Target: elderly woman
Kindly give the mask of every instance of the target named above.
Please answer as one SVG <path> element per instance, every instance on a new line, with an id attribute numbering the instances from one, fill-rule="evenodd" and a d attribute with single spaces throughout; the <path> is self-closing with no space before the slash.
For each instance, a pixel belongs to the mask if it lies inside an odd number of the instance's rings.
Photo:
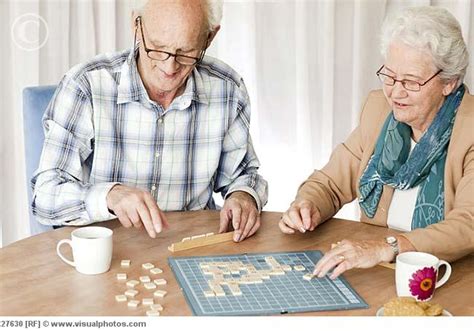
<path id="1" fill-rule="evenodd" d="M 281 231 L 285 233 L 312 231 L 319 225 L 336 214 L 341 207 L 357 197 L 362 211 L 360 221 L 403 231 L 399 235 L 372 241 L 343 240 L 325 254 L 315 267 L 314 274 L 323 278 L 332 268 L 331 279 L 352 268 L 369 268 L 381 262 L 392 262 L 401 251 L 423 251 L 451 261 L 473 252 L 474 234 L 474 98 L 462 83 L 468 64 L 468 54 L 459 23 L 447 10 L 433 7 L 408 8 L 397 16 L 385 21 L 382 32 L 382 51 L 385 61 L 376 74 L 382 82 L 383 90 L 371 92 L 362 111 L 359 125 L 344 143 L 335 148 L 325 168 L 314 172 L 300 187 L 295 200 L 284 214 L 279 224 Z"/>

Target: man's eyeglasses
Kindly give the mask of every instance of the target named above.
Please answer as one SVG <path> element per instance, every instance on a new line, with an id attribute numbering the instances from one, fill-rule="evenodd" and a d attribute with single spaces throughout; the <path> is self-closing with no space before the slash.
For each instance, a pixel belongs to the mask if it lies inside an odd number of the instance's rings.
<path id="1" fill-rule="evenodd" d="M 188 66 L 195 65 L 203 59 L 205 53 L 205 49 L 201 50 L 200 57 L 193 57 L 185 55 L 179 54 L 174 54 L 169 52 L 158 50 L 153 49 L 149 49 L 146 45 L 141 16 L 137 16 L 136 21 L 140 27 L 143 44 L 144 49 L 150 59 L 160 61 L 167 61 L 170 57 L 174 57 L 175 61 L 180 64 Z M 135 32 L 135 44 L 136 42 L 136 30 Z"/>
<path id="2" fill-rule="evenodd" d="M 441 69 L 439 70 L 433 75 L 425 81 L 426 82 L 421 83 L 411 80 L 398 80 L 395 78 L 381 72 L 384 67 L 384 65 L 383 65 L 377 70 L 376 74 L 382 83 L 388 86 L 394 86 L 396 82 L 400 82 L 405 89 L 411 91 L 417 92 L 421 90 L 421 87 L 425 85 L 440 73 L 443 71 Z"/>

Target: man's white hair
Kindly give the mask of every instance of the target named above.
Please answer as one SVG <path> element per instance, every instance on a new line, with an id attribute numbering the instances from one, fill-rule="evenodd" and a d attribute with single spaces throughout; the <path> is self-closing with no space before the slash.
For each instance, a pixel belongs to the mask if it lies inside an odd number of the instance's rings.
<path id="1" fill-rule="evenodd" d="M 427 50 L 431 55 L 434 63 L 437 68 L 442 70 L 440 77 L 446 81 L 458 79 L 458 87 L 462 84 L 469 61 L 469 57 L 466 45 L 462 35 L 460 24 L 450 12 L 443 8 L 427 6 L 415 7 L 407 8 L 391 16 L 387 17 L 382 27 L 381 44 L 381 54 L 386 57 L 390 44 L 394 41 L 398 40 L 410 46 L 423 50 Z"/>
<path id="2" fill-rule="evenodd" d="M 208 22 L 208 27 L 209 31 L 215 30 L 220 24 L 222 19 L 223 13 L 223 0 L 204 0 L 206 7 L 206 14 Z M 150 0 L 134 0 L 134 7 L 135 11 L 141 14 L 146 4 Z"/>

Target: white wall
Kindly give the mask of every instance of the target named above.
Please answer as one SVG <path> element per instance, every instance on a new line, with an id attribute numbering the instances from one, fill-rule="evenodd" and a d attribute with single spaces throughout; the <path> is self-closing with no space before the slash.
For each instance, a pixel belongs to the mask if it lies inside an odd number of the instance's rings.
<path id="1" fill-rule="evenodd" d="M 374 73 L 382 61 L 378 51 L 378 31 L 385 15 L 406 6 L 431 4 L 448 8 L 460 21 L 470 52 L 471 65 L 465 82 L 474 90 L 474 3 L 469 0 L 448 1 L 364 0 L 343 0 L 337 1 L 307 0 L 303 1 L 226 1 L 222 27 L 209 53 L 226 61 L 239 71 L 246 81 L 253 107 L 251 132 L 262 165 L 261 172 L 270 183 L 270 197 L 266 210 L 284 211 L 292 200 L 298 186 L 313 170 L 325 164 L 333 147 L 344 139 L 357 123 L 360 106 L 369 90 L 380 87 Z M 127 48 L 132 45 L 130 14 L 135 1 L 89 0 L 74 1 L 46 0 L 4 1 L 0 2 L 0 62 L 2 77 L 0 92 L 0 245 L 5 245 L 29 235 L 21 110 L 21 93 L 25 86 L 56 84 L 70 67 L 99 53 Z M 358 209 L 351 205 L 339 216 L 357 219 Z M 31 18 L 31 14 L 41 17 L 45 23 Z M 18 47 L 20 41 L 28 49 Z"/>

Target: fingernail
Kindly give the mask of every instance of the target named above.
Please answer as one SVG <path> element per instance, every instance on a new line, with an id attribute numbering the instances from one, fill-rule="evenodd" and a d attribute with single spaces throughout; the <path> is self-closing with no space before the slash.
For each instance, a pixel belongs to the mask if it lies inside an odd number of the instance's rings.
<path id="1" fill-rule="evenodd" d="M 234 241 L 237 242 L 240 240 L 241 235 L 237 233 L 235 234 L 234 235 Z"/>
<path id="2" fill-rule="evenodd" d="M 303 233 L 304 233 L 307 231 L 303 228 L 305 227 L 300 227 L 300 231 Z"/>
<path id="3" fill-rule="evenodd" d="M 161 228 L 159 225 L 155 224 L 154 227 L 156 232 L 159 233 L 160 233 L 162 229 Z"/>

